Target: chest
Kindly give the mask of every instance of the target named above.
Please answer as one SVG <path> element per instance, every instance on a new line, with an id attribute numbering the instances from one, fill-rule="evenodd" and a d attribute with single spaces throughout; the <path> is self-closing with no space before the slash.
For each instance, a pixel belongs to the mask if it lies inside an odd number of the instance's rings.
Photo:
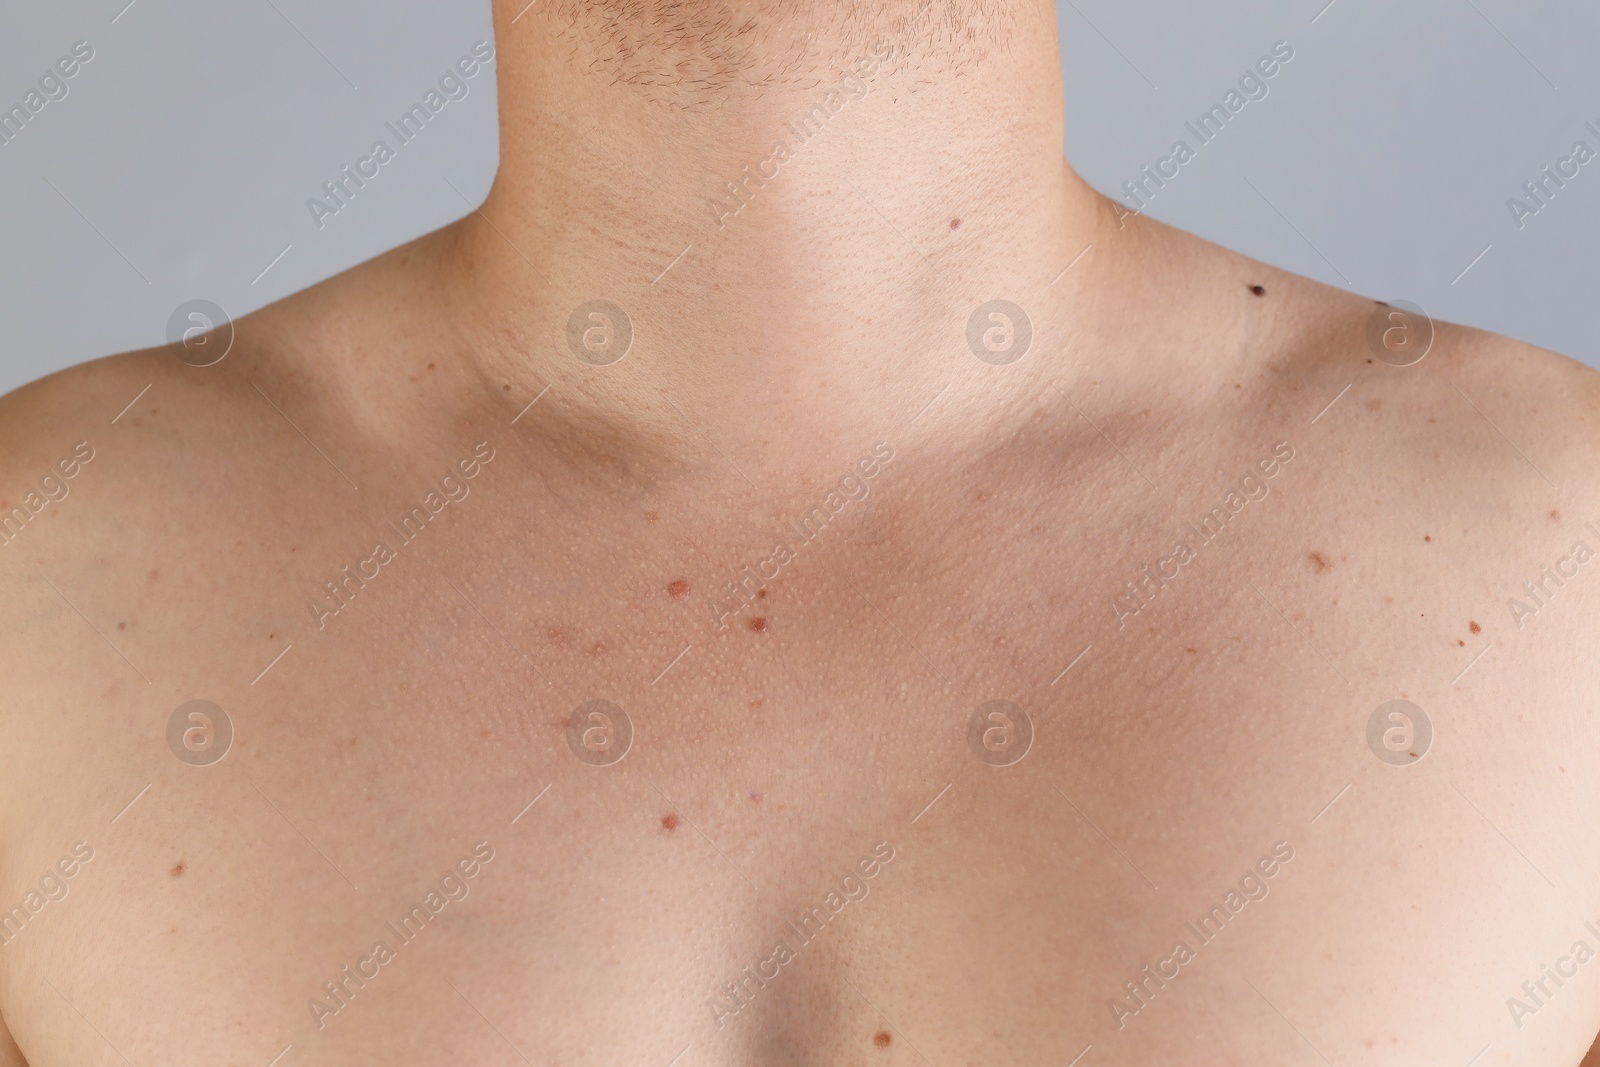
<path id="1" fill-rule="evenodd" d="M 40 1065 L 85 1056 L 101 1034 L 136 1062 L 174 1056 L 341 1063 L 409 1055 L 435 1059 L 740 1063 L 1068 1062 L 1089 1046 L 1100 1063 L 1259 1061 L 1308 1040 L 1328 1056 L 1400 1063 L 1525 1039 L 1557 1050 L 1588 1026 L 1577 942 L 1600 951 L 1583 908 L 1592 865 L 1562 845 L 1567 830 L 1592 812 L 1554 746 L 1515 728 L 1539 721 L 1502 663 L 1475 692 L 1451 693 L 1454 651 L 1395 636 L 1380 600 L 1363 600 L 1345 554 L 1324 544 L 1300 571 L 1263 580 L 1240 545 L 1197 532 L 1104 547 L 1073 538 L 1073 518 L 1012 513 L 985 539 L 979 507 L 949 515 L 937 532 L 967 546 L 957 558 L 897 555 L 916 523 L 892 512 L 787 546 L 703 553 L 687 525 L 598 546 L 569 535 L 509 566 L 396 533 L 384 560 L 357 535 L 225 600 L 279 607 L 225 618 L 148 589 L 150 635 L 126 648 L 160 676 L 159 695 L 96 676 L 45 696 L 64 732 L 38 731 L 30 830 L 8 860 L 8 891 L 25 913 L 4 950 L 5 977 Z M 1263 538 L 1293 526 L 1259 500 L 1257 513 Z M 1460 1033 L 1461 1004 L 1481 1005 L 1483 1037 Z M 1428 609 L 1464 610 L 1432 583 Z M 1546 960 L 1559 963 L 1570 989 L 1542 976 Z M 200 570 L 169 570 L 191 592 Z M 1403 696 L 1402 719 L 1374 712 Z"/>

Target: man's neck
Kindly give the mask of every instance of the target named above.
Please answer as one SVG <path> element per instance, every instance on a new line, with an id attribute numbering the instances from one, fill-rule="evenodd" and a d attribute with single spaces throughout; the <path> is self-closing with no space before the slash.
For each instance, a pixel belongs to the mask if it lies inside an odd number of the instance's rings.
<path id="1" fill-rule="evenodd" d="M 1038 392 L 1040 352 L 1060 351 L 1084 271 L 1057 281 L 1061 271 L 1105 223 L 1103 203 L 1062 160 L 1062 105 L 1053 8 L 1041 0 L 1007 6 L 1007 16 L 952 30 L 950 5 L 977 6 L 979 0 L 933 0 L 920 15 L 891 1 L 877 26 L 828 12 L 845 0 L 819 0 L 809 22 L 698 23 L 681 11 L 672 26 L 601 25 L 546 0 L 517 17 L 524 0 L 495 0 L 502 165 L 490 197 L 459 229 L 449 267 L 468 342 L 485 383 L 516 382 L 516 397 L 551 386 L 548 407 L 651 449 L 688 435 L 737 454 L 795 455 L 773 442 L 832 442 L 849 451 L 900 429 L 938 393 L 956 426 L 980 434 L 1018 393 Z M 998 368 L 969 351 L 968 322 L 978 307 L 998 298 L 1026 309 L 1034 334 L 1033 367 Z"/>

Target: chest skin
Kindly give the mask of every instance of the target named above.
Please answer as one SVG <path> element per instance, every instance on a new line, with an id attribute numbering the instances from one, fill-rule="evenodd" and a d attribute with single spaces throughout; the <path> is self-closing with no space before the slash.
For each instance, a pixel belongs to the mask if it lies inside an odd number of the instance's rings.
<path id="1" fill-rule="evenodd" d="M 123 522 L 119 541 L 61 536 L 37 548 L 38 574 L 14 604 L 31 648 L 7 771 L 29 783 L 11 819 L 3 888 L 29 915 L 0 953 L 7 1020 L 36 1067 L 125 1056 L 132 1061 L 355 1064 L 403 1057 L 474 1062 L 1068 1063 L 1230 1063 L 1467 1061 L 1485 1045 L 1527 1063 L 1592 1031 L 1594 971 L 1572 961 L 1600 912 L 1592 855 L 1571 842 L 1595 814 L 1590 713 L 1552 678 L 1578 654 L 1559 613 L 1592 609 L 1595 596 L 1574 577 L 1519 628 L 1504 600 L 1588 534 L 1577 517 L 1535 528 L 1462 498 L 1423 469 L 1382 463 L 1410 434 L 1365 408 L 1358 387 L 1340 424 L 1288 395 L 1272 419 L 1228 434 L 1177 425 L 1160 452 L 1121 454 L 1094 434 L 1065 439 L 1051 422 L 976 460 L 899 449 L 835 509 L 828 498 L 873 443 L 863 442 L 784 514 L 750 517 L 698 485 L 639 479 L 601 497 L 571 483 L 513 432 L 474 430 L 426 461 L 363 476 L 359 499 L 334 475 L 197 447 L 155 475 L 80 480 L 70 505 Z M 1414 763 L 1384 762 L 1368 742 L 1373 710 L 1396 698 L 1424 708 L 1433 736 Z M 225 758 L 203 765 L 175 756 L 168 724 L 190 699 L 221 707 L 233 734 Z M 1541 490 L 1507 473 L 1482 494 L 1542 517 Z"/>

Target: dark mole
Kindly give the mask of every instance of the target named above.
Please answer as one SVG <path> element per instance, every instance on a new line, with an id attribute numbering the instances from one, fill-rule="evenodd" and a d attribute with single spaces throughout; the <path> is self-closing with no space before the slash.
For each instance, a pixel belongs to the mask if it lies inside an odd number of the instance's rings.
<path id="1" fill-rule="evenodd" d="M 1316 573 L 1323 573 L 1332 568 L 1332 565 L 1328 559 L 1319 552 L 1313 552 L 1309 554 L 1309 559 Z"/>
<path id="2" fill-rule="evenodd" d="M 760 633 L 767 631 L 768 625 L 766 618 L 756 618 L 751 620 L 750 627 L 753 631 Z"/>
<path id="3" fill-rule="evenodd" d="M 953 230 L 957 229 L 961 225 L 961 220 L 958 218 L 954 218 L 950 223 L 950 229 Z"/>
<path id="4" fill-rule="evenodd" d="M 1476 634 L 1481 633 L 1481 626 L 1475 621 L 1469 621 L 1469 628 L 1471 633 Z"/>
<path id="5" fill-rule="evenodd" d="M 1266 291 L 1264 287 L 1258 284 L 1250 286 L 1250 290 L 1256 297 L 1263 297 Z"/>
<path id="6" fill-rule="evenodd" d="M 766 599 L 768 595 L 767 589 L 763 588 L 758 591 L 757 595 L 759 599 Z"/>
<path id="7" fill-rule="evenodd" d="M 1463 640 L 1458 640 L 1458 646 L 1460 646 L 1464 647 L 1465 643 Z"/>
<path id="8" fill-rule="evenodd" d="M 170 869 L 169 874 L 175 878 L 181 876 L 185 870 L 185 863 L 181 860 Z"/>
<path id="9" fill-rule="evenodd" d="M 678 825 L 678 817 L 674 814 L 670 813 L 662 817 L 661 822 L 662 828 L 670 832 L 675 830 Z"/>
<path id="10" fill-rule="evenodd" d="M 675 598 L 683 598 L 690 590 L 690 585 L 686 580 L 678 579 L 670 583 L 668 587 L 668 591 L 671 596 Z"/>
<path id="11" fill-rule="evenodd" d="M 1431 543 L 1431 535 L 1425 535 L 1424 540 L 1429 543 Z"/>
<path id="12" fill-rule="evenodd" d="M 874 1036 L 873 1040 L 875 1045 L 879 1048 L 884 1048 L 890 1045 L 892 1041 L 892 1036 L 886 1031 L 879 1031 Z"/>

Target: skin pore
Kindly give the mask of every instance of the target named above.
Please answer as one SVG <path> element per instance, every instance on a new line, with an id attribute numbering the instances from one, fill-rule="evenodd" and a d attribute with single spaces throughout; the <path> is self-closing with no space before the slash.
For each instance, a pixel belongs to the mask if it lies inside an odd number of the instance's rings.
<path id="1" fill-rule="evenodd" d="M 196 369 L 160 348 L 77 367 L 0 400 L 0 499 L 9 506 L 80 439 L 96 449 L 63 497 L 0 551 L 0 908 L 23 899 L 76 840 L 96 857 L 0 951 L 1 1067 L 110 1063 L 351 1063 L 956 1064 L 1469 1063 L 1577 1063 L 1600 1023 L 1600 964 L 1536 985 L 1600 913 L 1595 693 L 1600 581 L 1580 570 L 1524 625 L 1505 616 L 1505 598 L 1600 522 L 1595 375 L 1555 356 L 1445 323 L 1424 361 L 1397 368 L 1366 340 L 1379 308 L 1121 211 L 1062 161 L 1062 89 L 1053 5 L 1036 0 L 495 1 L 501 166 L 488 200 L 458 222 L 241 320 L 228 358 Z M 1433 748 L 1398 767 L 1368 745 L 1373 709 L 1403 697 L 1433 717 Z M 190 700 L 213 701 L 233 722 L 227 758 L 196 767 L 174 749 L 168 725 Z M 991 301 L 1020 308 L 1032 341 L 1016 362 L 993 360 Z M 1026 759 L 992 762 L 996 705 L 1029 716 Z M 629 715 L 626 759 L 593 759 L 596 707 Z M 436 886 L 444 897 L 413 938 L 389 930 Z M 1231 896 L 1223 932 L 1201 942 L 1186 927 Z M 1541 995 L 1526 1017 L 1505 1012 L 1528 980 Z"/>

